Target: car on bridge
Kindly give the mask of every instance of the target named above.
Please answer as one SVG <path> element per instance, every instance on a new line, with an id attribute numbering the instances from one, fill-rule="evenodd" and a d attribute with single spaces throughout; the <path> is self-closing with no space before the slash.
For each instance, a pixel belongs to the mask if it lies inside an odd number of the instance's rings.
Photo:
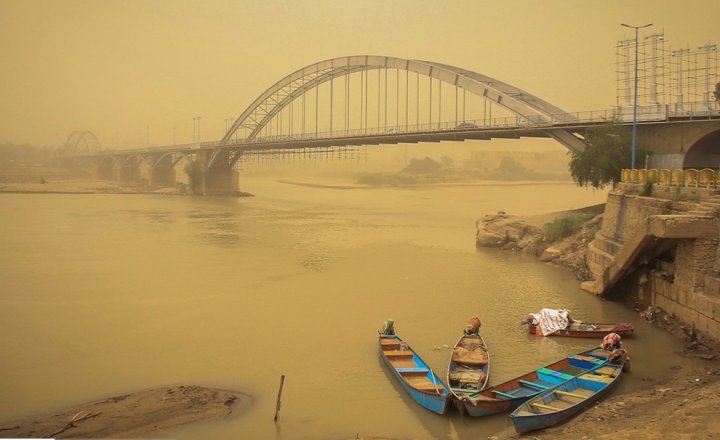
<path id="1" fill-rule="evenodd" d="M 456 129 L 472 129 L 479 128 L 476 124 L 469 122 L 463 122 L 456 126 Z"/>

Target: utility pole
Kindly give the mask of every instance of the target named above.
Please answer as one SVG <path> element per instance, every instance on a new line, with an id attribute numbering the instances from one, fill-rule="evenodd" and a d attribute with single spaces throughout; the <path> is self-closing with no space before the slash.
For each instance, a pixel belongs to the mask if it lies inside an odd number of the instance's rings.
<path id="1" fill-rule="evenodd" d="M 638 89 L 638 32 L 640 28 L 652 26 L 652 23 L 640 26 L 634 26 L 622 23 L 621 26 L 632 28 L 635 30 L 635 58 L 634 93 L 633 116 L 632 141 L 632 150 L 631 169 L 635 170 L 636 143 L 637 133 Z"/>

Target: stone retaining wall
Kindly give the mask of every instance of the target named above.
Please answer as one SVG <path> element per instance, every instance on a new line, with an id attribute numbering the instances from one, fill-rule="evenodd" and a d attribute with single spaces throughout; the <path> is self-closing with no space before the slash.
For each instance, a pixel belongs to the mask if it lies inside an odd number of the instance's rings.
<path id="1" fill-rule="evenodd" d="M 609 290 L 611 294 L 631 295 L 646 304 L 659 307 L 695 329 L 699 333 L 720 341 L 720 250 L 718 237 L 720 230 L 720 225 L 709 232 L 702 231 L 696 239 L 658 239 L 647 246 L 633 263 L 633 267 L 621 284 L 623 292 Z M 597 277 L 610 265 L 625 243 L 638 229 L 647 223 L 648 215 L 684 215 L 701 208 L 701 204 L 653 197 L 644 197 L 614 190 L 608 195 L 602 227 L 588 249 L 587 264 L 592 274 Z M 717 212 L 709 215 L 716 218 L 714 225 L 719 225 Z"/>

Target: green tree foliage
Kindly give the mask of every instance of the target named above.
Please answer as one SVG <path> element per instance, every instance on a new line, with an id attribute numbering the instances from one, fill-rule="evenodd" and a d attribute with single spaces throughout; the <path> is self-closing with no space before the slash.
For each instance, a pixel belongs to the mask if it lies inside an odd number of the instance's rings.
<path id="1" fill-rule="evenodd" d="M 503 174 L 520 175 L 526 173 L 527 170 L 526 167 L 521 164 L 514 159 L 508 156 L 504 156 L 499 164 L 498 171 Z"/>
<path id="2" fill-rule="evenodd" d="M 442 164 L 436 161 L 429 157 L 426 157 L 422 159 L 412 158 L 409 163 L 402 171 L 406 173 L 413 174 L 432 174 L 438 172 L 442 168 Z"/>
<path id="3" fill-rule="evenodd" d="M 543 228 L 546 241 L 551 242 L 561 239 L 570 235 L 579 229 L 588 220 L 593 216 L 586 214 L 573 214 L 571 213 L 558 218 L 550 222 L 545 224 Z"/>
<path id="4" fill-rule="evenodd" d="M 441 165 L 442 168 L 446 169 L 450 169 L 454 168 L 454 162 L 452 158 L 448 156 L 443 156 L 440 161 Z"/>
<path id="5" fill-rule="evenodd" d="M 609 184 L 614 185 L 621 180 L 621 169 L 631 167 L 631 133 L 630 128 L 613 122 L 596 128 L 590 129 L 587 134 L 585 151 L 580 152 L 572 151 L 569 167 L 572 177 L 580 186 L 591 187 L 598 189 L 602 188 Z M 637 158 L 644 155 L 638 153 Z"/>

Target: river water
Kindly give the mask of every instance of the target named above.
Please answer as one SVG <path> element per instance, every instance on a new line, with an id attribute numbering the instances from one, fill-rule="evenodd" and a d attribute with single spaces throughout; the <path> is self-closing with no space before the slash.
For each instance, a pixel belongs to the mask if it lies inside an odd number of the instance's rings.
<path id="1" fill-rule="evenodd" d="M 202 423 L 160 433 L 156 437 L 186 439 L 351 439 L 359 435 L 423 439 L 480 438 L 509 429 L 506 415 L 477 419 L 462 418 L 453 407 L 444 417 L 420 408 L 394 383 L 377 355 L 377 332 L 384 320 L 394 318 L 397 332 L 444 378 L 450 350 L 470 316 L 478 316 L 491 351 L 491 383 L 497 383 L 591 345 L 590 341 L 530 336 L 519 323 L 529 313 L 544 307 L 566 307 L 579 319 L 610 322 L 633 321 L 638 334 L 626 344 L 633 358 L 633 369 L 615 393 L 648 386 L 670 374 L 670 366 L 677 362 L 677 343 L 621 305 L 582 292 L 572 273 L 511 252 L 474 248 L 475 221 L 487 213 L 538 214 L 602 203 L 606 195 L 567 184 L 350 189 L 297 186 L 266 178 L 244 176 L 242 189 L 257 196 L 246 198 L 202 198 L 143 195 L 86 195 L 6 194 L 0 196 L 0 353 L 0 418 L 2 422 L 155 386 L 194 384 L 244 391 L 255 397 L 251 411 L 218 422 Z M 273 422 L 280 375 L 286 375 L 279 422 Z"/>

